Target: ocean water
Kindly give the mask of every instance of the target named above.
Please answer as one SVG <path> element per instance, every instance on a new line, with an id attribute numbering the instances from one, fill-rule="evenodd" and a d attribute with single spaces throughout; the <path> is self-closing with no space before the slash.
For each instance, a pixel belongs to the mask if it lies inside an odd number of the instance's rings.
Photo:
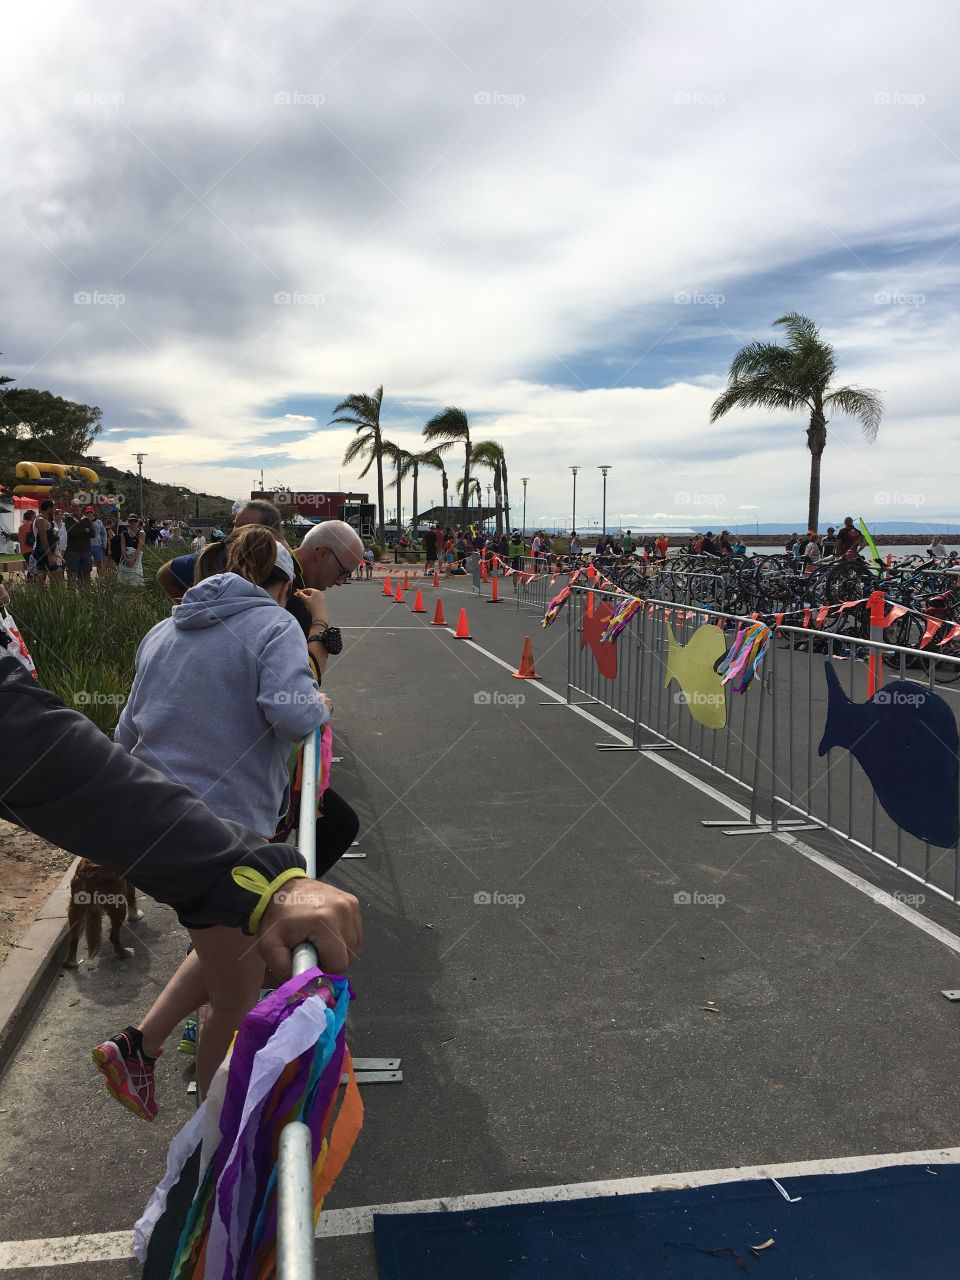
<path id="1" fill-rule="evenodd" d="M 894 559 L 909 555 L 925 556 L 929 544 L 896 545 L 877 542 L 877 548 L 883 558 L 889 553 L 893 555 Z M 747 553 L 760 555 L 783 554 L 784 547 L 770 546 L 753 547 L 747 543 Z M 944 544 L 948 551 L 956 551 L 960 554 L 960 537 L 955 543 L 944 538 Z M 864 557 L 870 559 L 868 550 Z"/>

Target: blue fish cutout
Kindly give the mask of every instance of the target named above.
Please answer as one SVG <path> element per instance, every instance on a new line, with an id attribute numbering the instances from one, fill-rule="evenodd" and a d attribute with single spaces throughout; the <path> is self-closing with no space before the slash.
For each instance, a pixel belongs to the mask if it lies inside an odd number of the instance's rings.
<path id="1" fill-rule="evenodd" d="M 906 832 L 941 848 L 956 846 L 960 833 L 960 737 L 954 712 L 943 698 L 917 682 L 901 680 L 890 682 L 865 703 L 853 703 L 844 692 L 831 662 L 825 663 L 828 694 L 827 717 L 818 753 L 821 757 L 834 747 L 845 747 L 861 765 L 884 811 Z"/>

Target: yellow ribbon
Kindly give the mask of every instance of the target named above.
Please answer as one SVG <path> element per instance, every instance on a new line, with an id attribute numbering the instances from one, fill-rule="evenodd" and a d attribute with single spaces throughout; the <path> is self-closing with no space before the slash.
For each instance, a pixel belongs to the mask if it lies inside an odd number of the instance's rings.
<path id="1" fill-rule="evenodd" d="M 299 867 L 288 868 L 273 880 L 268 882 L 264 874 L 249 866 L 237 866 L 231 872 L 231 877 L 238 886 L 246 891 L 258 895 L 258 902 L 249 918 L 248 927 L 250 934 L 255 934 L 274 893 L 292 878 L 307 877 L 306 871 Z"/>

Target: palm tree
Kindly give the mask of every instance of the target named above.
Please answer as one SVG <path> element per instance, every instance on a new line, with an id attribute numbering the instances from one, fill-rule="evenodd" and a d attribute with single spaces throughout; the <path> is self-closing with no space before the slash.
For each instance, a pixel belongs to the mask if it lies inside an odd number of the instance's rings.
<path id="1" fill-rule="evenodd" d="M 509 533 L 511 529 L 509 496 L 508 487 L 508 475 L 505 454 L 501 453 L 501 461 L 500 466 L 504 508 L 505 510 L 505 529 Z"/>
<path id="2" fill-rule="evenodd" d="M 398 544 L 401 535 L 402 501 L 402 480 L 408 469 L 407 465 L 412 456 L 409 452 L 393 442 L 383 441 L 382 447 L 383 453 L 393 463 L 395 470 L 395 476 L 391 487 L 395 487 L 397 496 L 397 540 Z"/>
<path id="3" fill-rule="evenodd" d="M 439 470 L 442 477 L 443 507 L 443 526 L 445 530 L 449 525 L 448 476 L 444 465 L 440 446 L 417 455 L 419 465 Z"/>
<path id="4" fill-rule="evenodd" d="M 467 522 L 466 515 L 471 497 L 476 497 L 479 513 L 481 509 L 481 483 L 475 476 L 466 481 L 462 478 L 458 479 L 456 486 L 457 492 L 461 495 L 463 519 L 462 525 L 463 529 L 467 530 Z M 478 530 L 482 525 L 482 518 L 478 518 Z"/>
<path id="5" fill-rule="evenodd" d="M 376 462 L 378 495 L 378 542 L 382 547 L 385 543 L 384 514 L 383 444 L 380 418 L 383 396 L 383 387 L 379 386 L 373 395 L 352 394 L 335 407 L 330 425 L 341 424 L 353 426 L 355 430 L 355 438 L 344 453 L 343 465 L 349 465 L 366 456 L 366 464 L 360 473 L 361 477 L 365 476 L 372 465 Z"/>
<path id="6" fill-rule="evenodd" d="M 473 445 L 471 452 L 471 466 L 487 466 L 493 471 L 493 485 L 495 497 L 496 531 L 498 535 L 503 531 L 502 479 L 503 449 L 495 440 L 478 442 Z"/>
<path id="7" fill-rule="evenodd" d="M 463 485 L 458 484 L 458 491 L 462 493 L 461 510 L 461 527 L 466 529 L 469 498 L 471 490 L 470 481 L 471 442 L 468 418 L 465 412 L 457 407 L 447 406 L 444 410 L 435 415 L 428 421 L 423 430 L 424 439 L 438 447 L 438 451 L 444 451 L 458 442 L 464 445 L 464 462 Z"/>
<path id="8" fill-rule="evenodd" d="M 880 394 L 875 390 L 850 386 L 835 387 L 831 385 L 836 369 L 833 346 L 822 339 L 818 327 L 809 319 L 793 311 L 773 322 L 784 327 L 787 334 L 787 345 L 759 342 L 749 343 L 735 355 L 730 367 L 727 387 L 712 404 L 710 422 L 715 422 L 731 409 L 756 407 L 808 411 L 807 443 L 811 456 L 808 520 L 809 529 L 816 531 L 819 517 L 821 461 L 827 440 L 827 413 L 832 410 L 857 419 L 868 442 L 876 438 L 884 407 Z"/>
<path id="9" fill-rule="evenodd" d="M 413 479 L 413 503 L 412 526 L 414 533 L 414 540 L 417 540 L 418 520 L 418 483 L 420 466 L 435 467 L 443 472 L 444 492 L 444 502 L 446 506 L 447 477 L 443 463 L 436 449 L 430 449 L 417 454 L 404 451 L 404 455 L 401 468 L 401 476 L 405 478 L 412 473 Z"/>

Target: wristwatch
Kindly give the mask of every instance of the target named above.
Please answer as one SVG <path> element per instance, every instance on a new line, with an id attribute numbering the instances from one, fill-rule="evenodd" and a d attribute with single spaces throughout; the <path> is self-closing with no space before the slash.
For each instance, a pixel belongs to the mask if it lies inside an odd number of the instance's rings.
<path id="1" fill-rule="evenodd" d="M 308 644 L 316 641 L 322 644 L 330 654 L 335 655 L 340 653 L 343 647 L 342 634 L 339 628 L 332 627 L 322 622 L 318 622 L 313 625 L 322 627 L 323 631 L 312 632 L 307 639 Z"/>

